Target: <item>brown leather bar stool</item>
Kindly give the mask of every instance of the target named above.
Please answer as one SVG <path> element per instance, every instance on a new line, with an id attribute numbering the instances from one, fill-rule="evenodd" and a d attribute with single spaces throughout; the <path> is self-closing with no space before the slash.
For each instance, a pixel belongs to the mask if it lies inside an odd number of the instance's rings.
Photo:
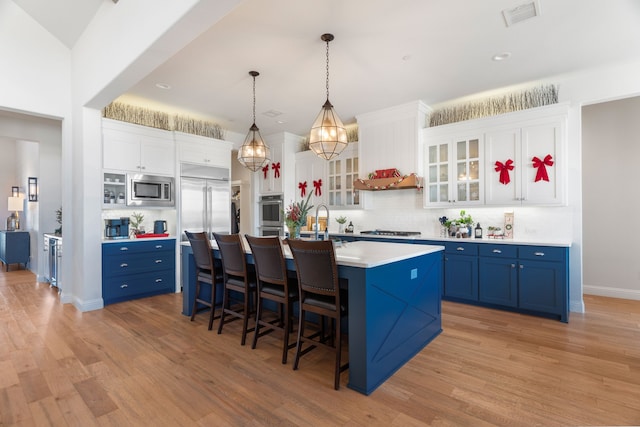
<path id="1" fill-rule="evenodd" d="M 276 330 L 283 331 L 283 342 L 282 363 L 286 365 L 288 350 L 295 347 L 295 343 L 289 344 L 289 336 L 293 326 L 293 303 L 298 300 L 298 287 L 296 279 L 288 276 L 282 245 L 279 237 L 256 237 L 245 235 L 246 239 L 249 244 L 254 260 L 258 285 L 257 296 L 256 323 L 252 349 L 256 348 L 258 337 Z M 268 300 L 277 303 L 278 309 L 278 316 L 270 321 L 263 320 L 263 300 Z M 262 326 L 266 331 L 260 332 Z"/>
<path id="2" fill-rule="evenodd" d="M 245 345 L 247 333 L 253 331 L 253 328 L 248 329 L 248 323 L 251 312 L 252 303 L 255 299 L 256 291 L 256 285 L 255 272 L 248 269 L 240 235 L 236 234 L 225 235 L 213 233 L 219 249 L 222 261 L 224 289 L 223 290 L 223 301 L 220 322 L 217 333 L 221 335 L 224 324 L 230 321 L 240 319 L 243 321 L 241 345 Z M 243 300 L 240 308 L 231 305 L 230 300 L 230 291 L 235 291 L 241 294 Z M 227 314 L 232 316 L 233 318 L 229 320 L 224 320 Z"/>
<path id="3" fill-rule="evenodd" d="M 300 356 L 319 346 L 331 349 L 335 352 L 334 387 L 338 391 L 340 383 L 340 373 L 349 368 L 347 363 L 341 366 L 341 352 L 342 348 L 341 329 L 341 318 L 347 315 L 347 302 L 346 293 L 341 295 L 333 242 L 329 240 L 319 241 L 290 240 L 288 242 L 294 259 L 297 272 L 299 291 L 299 304 L 300 308 L 298 334 L 295 358 L 293 369 L 297 369 Z M 332 326 L 331 336 L 327 337 L 323 332 L 324 328 L 320 327 L 320 331 L 309 335 L 305 335 L 305 316 L 308 311 L 321 316 L 321 325 L 325 325 L 322 316 L 330 318 Z M 311 344 L 303 350 L 302 346 L 305 342 Z M 335 328 L 335 343 L 333 339 L 333 328 Z"/>
<path id="4" fill-rule="evenodd" d="M 223 286 L 223 275 L 219 268 L 216 268 L 212 250 L 207 234 L 203 232 L 193 233 L 185 230 L 185 234 L 190 242 L 196 266 L 196 285 L 193 305 L 192 310 L 191 321 L 193 321 L 197 313 L 208 309 L 210 312 L 208 330 L 212 329 L 214 318 L 218 318 L 221 316 L 215 316 L 215 310 L 219 305 L 216 300 L 216 285 Z M 204 299 L 201 295 L 201 283 L 210 285 L 211 291 L 211 295 L 209 299 Z"/>

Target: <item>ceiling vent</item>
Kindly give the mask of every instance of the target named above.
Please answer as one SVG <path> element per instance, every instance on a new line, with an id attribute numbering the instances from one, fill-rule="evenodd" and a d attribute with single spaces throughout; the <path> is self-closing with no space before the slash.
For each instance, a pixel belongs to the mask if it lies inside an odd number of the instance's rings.
<path id="1" fill-rule="evenodd" d="M 540 8 L 538 0 L 534 0 L 534 1 L 520 5 L 514 8 L 506 9 L 502 11 L 505 21 L 506 26 L 508 27 L 512 25 L 535 17 L 540 15 Z"/>

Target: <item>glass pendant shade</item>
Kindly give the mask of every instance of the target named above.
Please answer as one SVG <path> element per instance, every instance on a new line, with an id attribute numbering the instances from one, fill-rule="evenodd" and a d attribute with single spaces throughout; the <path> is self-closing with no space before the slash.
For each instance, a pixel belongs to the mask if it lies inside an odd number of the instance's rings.
<path id="1" fill-rule="evenodd" d="M 264 166 L 269 163 L 271 157 L 270 153 L 270 149 L 264 142 L 260 134 L 259 129 L 254 123 L 251 127 L 244 142 L 238 151 L 238 160 L 244 166 L 254 172 L 258 171 Z"/>
<path id="2" fill-rule="evenodd" d="M 256 71 L 250 71 L 249 73 L 253 78 L 253 123 L 242 145 L 239 149 L 237 158 L 240 163 L 251 171 L 255 172 L 259 170 L 269 163 L 271 158 L 270 149 L 265 143 L 255 123 L 255 107 L 256 103 L 255 90 L 255 83 L 256 77 L 260 74 Z"/>
<path id="3" fill-rule="evenodd" d="M 329 100 L 327 99 L 311 128 L 309 144 L 310 149 L 317 155 L 328 161 L 340 154 L 346 147 L 348 143 L 346 130 L 342 122 L 338 116 Z"/>

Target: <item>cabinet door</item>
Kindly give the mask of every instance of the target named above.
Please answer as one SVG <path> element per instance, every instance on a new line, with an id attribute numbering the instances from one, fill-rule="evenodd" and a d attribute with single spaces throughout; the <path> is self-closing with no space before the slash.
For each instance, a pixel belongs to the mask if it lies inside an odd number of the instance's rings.
<path id="1" fill-rule="evenodd" d="M 283 174 L 286 173 L 284 164 L 283 163 L 283 143 L 272 143 L 268 144 L 271 151 L 271 161 L 267 166 L 266 179 L 262 170 L 256 171 L 257 176 L 258 174 L 260 194 L 283 193 Z M 279 165 L 279 176 L 276 178 L 276 170 L 273 165 Z"/>
<path id="2" fill-rule="evenodd" d="M 485 137 L 485 169 L 486 173 L 485 186 L 485 204 L 490 205 L 521 205 L 521 172 L 525 165 L 521 160 L 521 153 L 520 128 L 492 132 L 488 132 Z M 495 162 L 501 162 L 498 166 Z M 511 170 L 507 169 L 510 164 Z"/>
<path id="3" fill-rule="evenodd" d="M 562 263 L 545 261 L 522 260 L 521 258 L 519 268 L 519 308 L 560 315 L 562 319 L 566 319 L 566 288 L 565 277 Z"/>
<path id="4" fill-rule="evenodd" d="M 443 296 L 472 301 L 478 301 L 478 260 L 477 256 L 470 256 L 445 253 L 445 262 L 444 271 L 445 275 Z"/>
<path id="5" fill-rule="evenodd" d="M 175 175 L 175 143 L 171 140 L 164 140 L 159 138 L 147 137 L 141 137 L 140 144 L 140 169 L 142 173 L 148 173 L 170 175 Z"/>
<path id="6" fill-rule="evenodd" d="M 517 259 L 485 257 L 481 257 L 479 263 L 479 301 L 487 303 L 512 307 L 516 307 L 518 303 L 518 276 Z"/>
<path id="7" fill-rule="evenodd" d="M 231 147 L 229 143 L 220 140 L 176 133 L 176 139 L 178 147 L 180 162 L 190 163 L 227 168 L 231 168 Z"/>
<path id="8" fill-rule="evenodd" d="M 522 128 L 522 196 L 523 204 L 532 205 L 559 205 L 564 203 L 564 188 L 563 175 L 561 169 L 564 162 L 561 142 L 562 136 L 562 127 L 560 121 Z M 534 164 L 534 158 L 544 161 L 546 157 L 550 160 L 543 166 L 536 168 Z"/>
<path id="9" fill-rule="evenodd" d="M 312 193 L 311 202 L 315 207 L 321 204 L 326 204 L 327 196 L 329 192 L 328 182 L 325 169 L 327 165 L 326 161 L 316 155 L 311 151 L 297 152 L 295 158 L 295 199 L 300 200 Z M 319 184 L 319 191 L 315 192 L 315 183 Z M 302 190 L 301 186 L 305 186 L 305 196 L 302 195 Z"/>
<path id="10" fill-rule="evenodd" d="M 427 145 L 425 155 L 425 168 L 427 175 L 425 197 L 425 207 L 449 206 L 453 204 L 463 206 L 476 205 L 484 203 L 482 168 L 485 166 L 481 163 L 483 147 L 481 137 L 471 136 L 461 136 L 439 140 Z"/>
<path id="11" fill-rule="evenodd" d="M 103 168 L 106 169 L 126 171 L 139 171 L 140 163 L 140 145 L 139 140 L 136 135 L 128 134 L 123 132 L 108 130 L 103 130 Z"/>

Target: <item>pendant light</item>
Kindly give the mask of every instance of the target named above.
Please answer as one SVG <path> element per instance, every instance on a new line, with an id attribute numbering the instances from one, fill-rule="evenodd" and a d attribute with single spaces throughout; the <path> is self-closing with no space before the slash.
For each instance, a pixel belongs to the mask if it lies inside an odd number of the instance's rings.
<path id="1" fill-rule="evenodd" d="M 255 79 L 260 74 L 256 71 L 250 71 L 249 73 L 253 78 L 253 123 L 242 146 L 239 148 L 237 159 L 242 165 L 254 172 L 259 170 L 270 162 L 270 149 L 265 143 L 260 134 L 259 129 L 255 123 L 255 106 L 256 102 L 255 89 Z"/>
<path id="2" fill-rule="evenodd" d="M 329 160 L 339 155 L 346 147 L 348 143 L 346 130 L 342 122 L 338 116 L 329 100 L 329 42 L 335 38 L 332 34 L 323 34 L 320 39 L 326 42 L 326 86 L 327 98 L 319 114 L 313 124 L 310 132 L 309 145 L 310 149 L 317 155 L 327 160 Z"/>

